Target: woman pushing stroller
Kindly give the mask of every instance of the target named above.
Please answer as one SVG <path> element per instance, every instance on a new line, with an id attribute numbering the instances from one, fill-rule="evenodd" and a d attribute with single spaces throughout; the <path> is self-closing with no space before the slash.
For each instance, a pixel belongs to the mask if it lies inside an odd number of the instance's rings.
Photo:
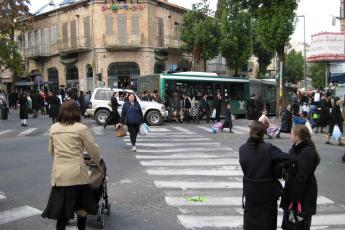
<path id="1" fill-rule="evenodd" d="M 47 206 L 41 217 L 57 220 L 56 230 L 65 230 L 68 220 L 74 218 L 74 213 L 77 212 L 77 226 L 79 230 L 85 229 L 87 217 L 88 214 L 96 214 L 97 210 L 95 202 L 95 196 L 89 184 L 90 180 L 88 173 L 88 169 L 84 161 L 83 152 L 85 148 L 91 158 L 91 162 L 98 165 L 100 161 L 100 149 L 94 140 L 87 126 L 80 123 L 81 118 L 80 114 L 80 110 L 76 102 L 70 99 L 64 102 L 61 107 L 58 117 L 58 122 L 52 125 L 50 131 L 48 149 L 54 158 L 52 169 L 51 184 L 51 191 Z"/>

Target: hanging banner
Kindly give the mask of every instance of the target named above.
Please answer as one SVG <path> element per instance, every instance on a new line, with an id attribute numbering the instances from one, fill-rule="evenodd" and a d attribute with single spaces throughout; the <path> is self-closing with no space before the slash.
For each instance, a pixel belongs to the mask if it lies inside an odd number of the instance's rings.
<path id="1" fill-rule="evenodd" d="M 307 62 L 324 62 L 341 61 L 345 61 L 345 32 L 335 33 L 328 32 L 318 33 L 319 34 L 312 35 L 309 55 L 307 58 Z"/>
<path id="2" fill-rule="evenodd" d="M 110 5 L 102 5 L 102 12 L 109 10 L 111 10 L 115 13 L 117 13 L 118 10 L 122 10 L 135 11 L 143 11 L 145 9 L 144 5 L 130 5 L 126 4 L 122 5 L 116 4 L 112 4 Z"/>

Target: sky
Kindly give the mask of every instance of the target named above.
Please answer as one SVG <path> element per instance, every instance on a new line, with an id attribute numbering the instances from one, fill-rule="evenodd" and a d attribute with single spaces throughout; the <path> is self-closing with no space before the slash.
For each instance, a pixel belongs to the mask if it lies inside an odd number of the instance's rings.
<path id="1" fill-rule="evenodd" d="M 336 26 L 332 26 L 332 16 L 336 16 L 339 17 L 340 7 L 340 0 L 299 0 L 299 6 L 297 11 L 297 15 L 305 15 L 306 23 L 306 42 L 309 43 L 312 34 L 326 31 L 331 32 L 340 32 L 340 23 L 338 19 L 336 22 Z M 296 24 L 295 32 L 290 39 L 295 42 L 303 42 L 304 37 L 303 18 L 299 18 Z M 182 6 L 186 8 L 191 8 L 193 3 L 199 2 L 199 0 L 169 0 L 169 2 Z M 31 8 L 33 12 L 38 9 L 42 6 L 50 2 L 50 0 L 31 0 Z M 216 8 L 217 0 L 209 0 L 210 6 L 214 11 Z M 53 0 L 57 3 L 59 3 L 63 0 Z"/>

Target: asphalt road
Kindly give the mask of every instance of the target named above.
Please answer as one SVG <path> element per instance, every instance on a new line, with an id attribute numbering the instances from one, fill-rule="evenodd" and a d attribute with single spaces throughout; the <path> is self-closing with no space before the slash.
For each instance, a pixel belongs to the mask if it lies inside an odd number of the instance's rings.
<path id="1" fill-rule="evenodd" d="M 112 206 L 111 214 L 105 220 L 105 229 L 138 229 L 143 230 L 162 229 L 173 230 L 193 228 L 214 229 L 222 228 L 241 229 L 242 213 L 241 204 L 238 199 L 241 195 L 241 174 L 238 165 L 238 148 L 248 137 L 247 120 L 235 120 L 234 134 L 225 133 L 210 134 L 210 124 L 169 124 L 153 129 L 149 136 L 139 138 L 137 147 L 138 151 L 135 155 L 130 151 L 128 138 L 121 139 L 114 137 L 114 128 L 109 126 L 106 130 L 96 126 L 94 121 L 88 119 L 83 121 L 89 126 L 102 150 L 103 156 L 108 167 L 109 182 L 108 183 L 110 199 Z M 51 122 L 46 116 L 29 120 L 29 127 L 23 128 L 17 118 L 17 112 L 12 112 L 9 120 L 0 122 L 0 229 L 55 229 L 55 221 L 40 218 L 40 213 L 45 207 L 50 192 L 50 174 L 52 158 L 47 151 L 48 132 Z M 345 151 L 344 147 L 324 145 L 325 137 L 320 134 L 313 136 L 323 160 L 316 172 L 319 188 L 319 198 L 318 215 L 314 219 L 315 230 L 324 227 L 328 229 L 345 229 L 345 172 L 341 157 Z M 275 144 L 285 151 L 289 150 L 291 143 L 288 135 L 282 135 L 282 139 L 266 140 Z M 97 229 L 97 221 L 91 218 L 88 222 L 88 229 Z M 187 199 L 194 196 L 202 196 L 206 199 L 202 202 L 194 202 Z M 76 229 L 73 220 L 69 229 Z"/>

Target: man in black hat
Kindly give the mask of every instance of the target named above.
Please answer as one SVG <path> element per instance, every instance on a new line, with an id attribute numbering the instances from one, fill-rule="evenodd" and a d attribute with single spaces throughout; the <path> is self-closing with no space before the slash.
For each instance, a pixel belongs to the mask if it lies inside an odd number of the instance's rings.
<path id="1" fill-rule="evenodd" d="M 255 93 L 254 95 L 253 93 L 247 102 L 246 108 L 247 112 L 247 118 L 249 121 L 249 127 L 253 121 L 256 120 L 257 120 L 256 107 Z"/>

